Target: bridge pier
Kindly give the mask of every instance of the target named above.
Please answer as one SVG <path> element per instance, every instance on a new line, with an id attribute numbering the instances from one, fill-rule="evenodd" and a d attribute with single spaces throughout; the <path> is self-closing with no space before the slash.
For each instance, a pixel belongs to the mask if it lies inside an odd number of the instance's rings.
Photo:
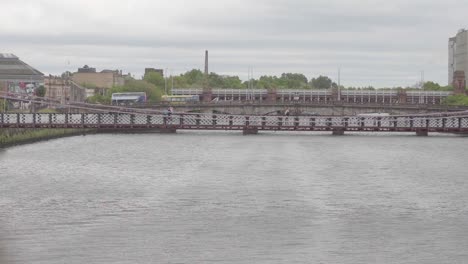
<path id="1" fill-rule="evenodd" d="M 332 134 L 332 135 L 336 136 L 340 136 L 344 135 L 345 130 L 341 128 L 336 128 L 338 129 L 333 129 Z"/>
<path id="2" fill-rule="evenodd" d="M 243 131 L 243 135 L 254 135 L 258 134 L 258 129 L 256 128 L 244 128 Z"/>
<path id="3" fill-rule="evenodd" d="M 168 134 L 175 134 L 176 132 L 176 128 L 161 128 L 160 130 L 159 128 L 159 133 Z"/>
<path id="4" fill-rule="evenodd" d="M 424 137 L 428 136 L 428 131 L 426 130 L 417 130 L 416 133 L 417 136 Z"/>

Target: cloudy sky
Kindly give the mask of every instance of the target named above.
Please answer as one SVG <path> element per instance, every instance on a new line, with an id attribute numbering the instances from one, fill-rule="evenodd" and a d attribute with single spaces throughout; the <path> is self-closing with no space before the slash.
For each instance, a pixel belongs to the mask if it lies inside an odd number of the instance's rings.
<path id="1" fill-rule="evenodd" d="M 297 72 L 305 74 L 309 78 L 325 74 L 336 80 L 338 68 L 341 67 L 341 83 L 346 86 L 409 86 L 419 81 L 423 70 L 425 79 L 447 84 L 447 40 L 461 28 L 468 27 L 466 17 L 468 1 L 454 0 L 435 1 L 419 0 L 344 0 L 177 0 L 166 1 L 154 0 L 82 0 L 78 1 L 58 0 L 0 0 L 2 11 L 0 18 L 0 52 L 15 54 L 28 63 L 47 74 L 59 74 L 67 70 L 74 71 L 80 66 L 87 64 L 98 69 L 121 69 L 140 78 L 145 67 L 164 68 L 176 75 L 194 68 L 203 69 L 205 48 L 210 51 L 210 71 L 225 74 L 239 75 L 243 79 L 248 79 L 248 67 L 253 67 L 255 77 L 262 75 L 279 75 L 284 72 Z"/>

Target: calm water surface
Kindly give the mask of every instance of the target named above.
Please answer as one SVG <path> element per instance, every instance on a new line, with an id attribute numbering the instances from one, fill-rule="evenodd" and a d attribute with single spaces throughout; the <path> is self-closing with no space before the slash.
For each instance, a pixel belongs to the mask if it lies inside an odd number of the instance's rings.
<path id="1" fill-rule="evenodd" d="M 261 134 L 254 136 L 243 136 L 236 133 L 183 132 L 176 135 L 98 135 L 73 137 L 0 150 L 0 263 L 295 263 L 468 263 L 468 138 L 449 136 L 433 136 L 426 138 L 402 135 L 378 136 L 351 135 L 340 137 L 312 134 Z"/>

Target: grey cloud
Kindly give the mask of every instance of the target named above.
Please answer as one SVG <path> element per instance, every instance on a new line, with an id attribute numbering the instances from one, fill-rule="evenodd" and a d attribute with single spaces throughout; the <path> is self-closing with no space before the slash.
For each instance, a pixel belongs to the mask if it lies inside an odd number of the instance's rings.
<path id="1" fill-rule="evenodd" d="M 447 38 L 454 34 L 465 23 L 463 14 L 468 5 L 452 0 L 434 3 L 418 0 L 408 1 L 322 0 L 306 1 L 262 0 L 253 2 L 228 0 L 224 1 L 205 0 L 196 2 L 177 0 L 171 2 L 153 1 L 120 1 L 111 5 L 90 5 L 91 2 L 74 2 L 67 6 L 62 1 L 54 0 L 22 0 L 8 5 L 30 6 L 29 11 L 39 10 L 34 18 L 22 20 L 10 16 L 8 23 L 0 18 L 0 34 L 3 51 L 15 53 L 44 72 L 55 74 L 87 64 L 101 68 L 120 68 L 140 75 L 147 66 L 170 68 L 176 73 L 191 69 L 203 67 L 203 51 L 209 48 L 211 56 L 211 69 L 220 73 L 236 73 L 245 79 L 247 66 L 254 66 L 258 74 L 280 74 L 287 71 L 303 72 L 310 77 L 321 74 L 336 75 L 337 66 L 343 67 L 343 83 L 347 85 L 364 85 L 389 86 L 410 85 L 418 81 L 420 70 L 426 70 L 426 78 L 445 84 L 447 77 Z"/>

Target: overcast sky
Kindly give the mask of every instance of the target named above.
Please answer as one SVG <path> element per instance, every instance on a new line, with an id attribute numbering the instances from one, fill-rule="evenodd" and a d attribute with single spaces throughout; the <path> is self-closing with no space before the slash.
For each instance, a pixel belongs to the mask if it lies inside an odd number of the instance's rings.
<path id="1" fill-rule="evenodd" d="M 0 53 L 13 53 L 32 66 L 47 74 L 59 74 L 67 70 L 74 71 L 85 64 L 99 69 L 121 69 L 140 78 L 145 67 L 163 68 L 177 75 L 193 68 L 203 69 L 205 48 L 210 51 L 210 71 L 222 74 L 238 75 L 243 79 L 247 79 L 249 67 L 253 67 L 256 79 L 262 75 L 279 75 L 284 72 L 296 72 L 305 74 L 309 78 L 325 74 L 336 81 L 338 68 L 341 67 L 341 83 L 346 86 L 363 86 L 372 85 L 378 87 L 410 86 L 419 81 L 423 70 L 425 79 L 447 85 L 447 40 L 461 28 L 467 27 L 468 1 L 454 0 L 435 1 L 419 0 L 199 0 L 173 0 L 169 1 L 149 0 L 84 0 L 76 1 L 54 0 L 0 0 L 2 11 L 0 18 Z"/>

